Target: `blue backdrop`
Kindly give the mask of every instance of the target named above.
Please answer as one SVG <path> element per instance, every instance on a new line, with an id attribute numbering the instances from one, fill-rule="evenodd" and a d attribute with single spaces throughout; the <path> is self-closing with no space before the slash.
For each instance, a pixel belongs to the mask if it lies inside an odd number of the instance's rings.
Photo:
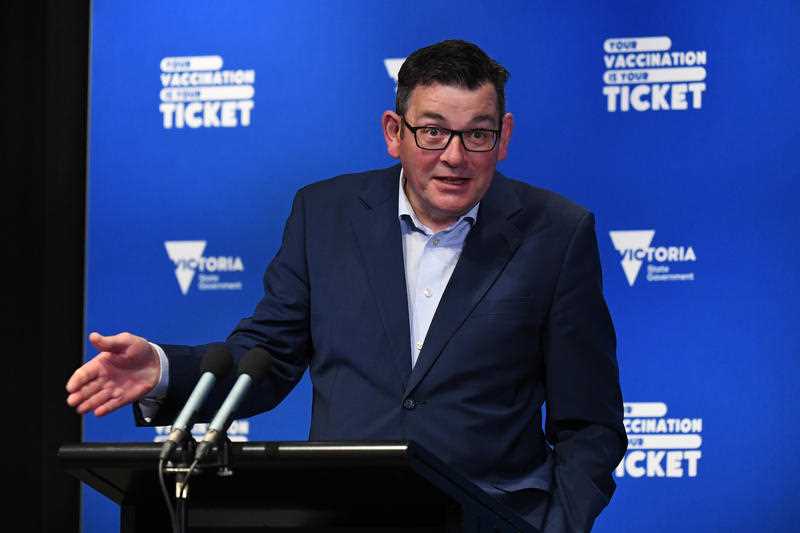
<path id="1" fill-rule="evenodd" d="M 169 3 L 95 0 L 92 24 L 86 331 L 131 331 L 159 342 L 198 343 L 222 338 L 260 299 L 262 270 L 276 251 L 293 194 L 301 186 L 336 174 L 390 165 L 380 131 L 380 112 L 393 107 L 396 69 L 412 50 L 450 37 L 474 41 L 511 71 L 506 103 L 517 122 L 503 173 L 560 192 L 595 212 L 607 297 L 618 333 L 620 366 L 630 447 L 616 474 L 618 492 L 597 523 L 596 531 L 794 531 L 797 523 L 798 426 L 793 383 L 799 371 L 796 295 L 798 284 L 797 210 L 790 205 L 799 194 L 800 6 L 795 2 L 457 2 L 206 2 L 174 0 Z M 305 439 L 308 431 L 310 392 L 306 379 L 277 410 L 232 426 L 233 439 Z M 163 437 L 163 430 L 135 429 L 128 409 L 103 419 L 85 417 L 85 441 L 152 441 Z M 83 508 L 84 532 L 105 532 L 118 527 L 117 507 L 87 488 Z"/>

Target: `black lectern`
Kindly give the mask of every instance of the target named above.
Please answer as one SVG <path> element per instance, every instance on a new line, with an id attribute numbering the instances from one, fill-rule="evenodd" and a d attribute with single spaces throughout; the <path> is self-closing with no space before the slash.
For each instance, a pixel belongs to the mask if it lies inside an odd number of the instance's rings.
<path id="1" fill-rule="evenodd" d="M 518 531 L 536 533 L 536 529 L 414 442 L 355 443 L 303 442 L 251 442 L 226 444 L 223 465 L 209 465 L 193 476 L 189 485 L 188 526 L 191 531 L 261 531 L 303 533 L 310 532 L 457 532 L 482 533 Z M 121 531 L 126 533 L 168 531 L 170 522 L 158 482 L 157 467 L 160 444 L 106 444 L 86 443 L 62 446 L 58 452 L 62 468 L 120 505 L 121 509 Z"/>

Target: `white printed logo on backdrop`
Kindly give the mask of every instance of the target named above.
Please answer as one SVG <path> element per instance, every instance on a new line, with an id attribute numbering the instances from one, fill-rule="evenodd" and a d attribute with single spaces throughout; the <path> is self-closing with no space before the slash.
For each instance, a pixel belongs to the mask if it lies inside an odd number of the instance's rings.
<path id="1" fill-rule="evenodd" d="M 708 59 L 706 50 L 672 51 L 672 40 L 666 36 L 610 38 L 604 41 L 604 62 L 605 66 L 603 94 L 606 95 L 607 112 L 650 111 L 701 109 L 706 88 L 706 67 Z"/>
<path id="2" fill-rule="evenodd" d="M 647 271 L 645 279 L 649 282 L 680 281 L 695 281 L 695 273 L 687 270 L 687 266 L 695 263 L 697 259 L 693 246 L 689 245 L 652 246 L 655 230 L 613 230 L 609 232 L 614 247 L 621 255 L 620 264 L 630 286 L 635 284 L 643 264 L 647 264 Z"/>
<path id="3" fill-rule="evenodd" d="M 399 71 L 406 58 L 385 58 L 384 61 L 384 65 L 388 75 L 394 81 L 395 85 L 395 90 L 397 90 L 397 86 L 399 74 Z"/>
<path id="4" fill-rule="evenodd" d="M 202 291 L 213 290 L 242 290 L 242 281 L 238 280 L 222 279 L 233 273 L 245 271 L 241 256 L 203 256 L 207 241 L 165 241 L 164 243 L 169 259 L 174 263 L 176 280 L 183 295 L 188 293 L 196 274 L 198 274 L 197 289 Z"/>
<path id="5" fill-rule="evenodd" d="M 616 477 L 649 478 L 672 478 L 697 477 L 701 453 L 703 418 L 679 418 L 667 417 L 668 406 L 662 402 L 624 402 L 624 425 L 629 440 L 626 454 L 615 470 Z"/>
<path id="6" fill-rule="evenodd" d="M 162 115 L 163 129 L 202 128 L 223 128 L 246 127 L 250 125 L 254 106 L 255 82 L 255 69 L 223 69 L 223 58 L 218 55 L 199 56 L 165 57 L 160 62 L 160 79 L 162 88 L 159 93 L 160 101 L 159 110 Z"/>
<path id="7" fill-rule="evenodd" d="M 233 442 L 247 442 L 249 439 L 250 427 L 250 423 L 248 419 L 242 419 L 233 421 L 227 431 L 228 438 Z M 155 426 L 155 435 L 153 441 L 158 443 L 163 442 L 169 437 L 171 430 L 171 426 Z M 205 423 L 200 423 L 192 425 L 191 434 L 195 440 L 200 441 L 205 435 L 208 429 L 209 424 Z"/>

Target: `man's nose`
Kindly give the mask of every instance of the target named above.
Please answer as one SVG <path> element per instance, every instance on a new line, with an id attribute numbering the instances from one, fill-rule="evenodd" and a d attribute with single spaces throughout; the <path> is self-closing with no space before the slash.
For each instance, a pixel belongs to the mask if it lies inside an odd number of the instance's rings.
<path id="1" fill-rule="evenodd" d="M 440 157 L 441 161 L 448 166 L 453 167 L 458 167 L 463 163 L 466 156 L 461 136 L 456 134 L 452 138 L 447 146 L 443 151 Z"/>

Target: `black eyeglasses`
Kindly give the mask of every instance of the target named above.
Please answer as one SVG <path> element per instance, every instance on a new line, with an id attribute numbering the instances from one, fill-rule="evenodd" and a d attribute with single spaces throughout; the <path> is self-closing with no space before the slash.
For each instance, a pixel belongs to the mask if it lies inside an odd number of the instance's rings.
<path id="1" fill-rule="evenodd" d="M 445 150 L 454 136 L 458 135 L 465 150 L 472 152 L 489 152 L 494 148 L 500 135 L 500 130 L 486 129 L 453 130 L 436 126 L 413 126 L 401 115 L 402 120 L 413 134 L 418 147 L 425 150 Z"/>

